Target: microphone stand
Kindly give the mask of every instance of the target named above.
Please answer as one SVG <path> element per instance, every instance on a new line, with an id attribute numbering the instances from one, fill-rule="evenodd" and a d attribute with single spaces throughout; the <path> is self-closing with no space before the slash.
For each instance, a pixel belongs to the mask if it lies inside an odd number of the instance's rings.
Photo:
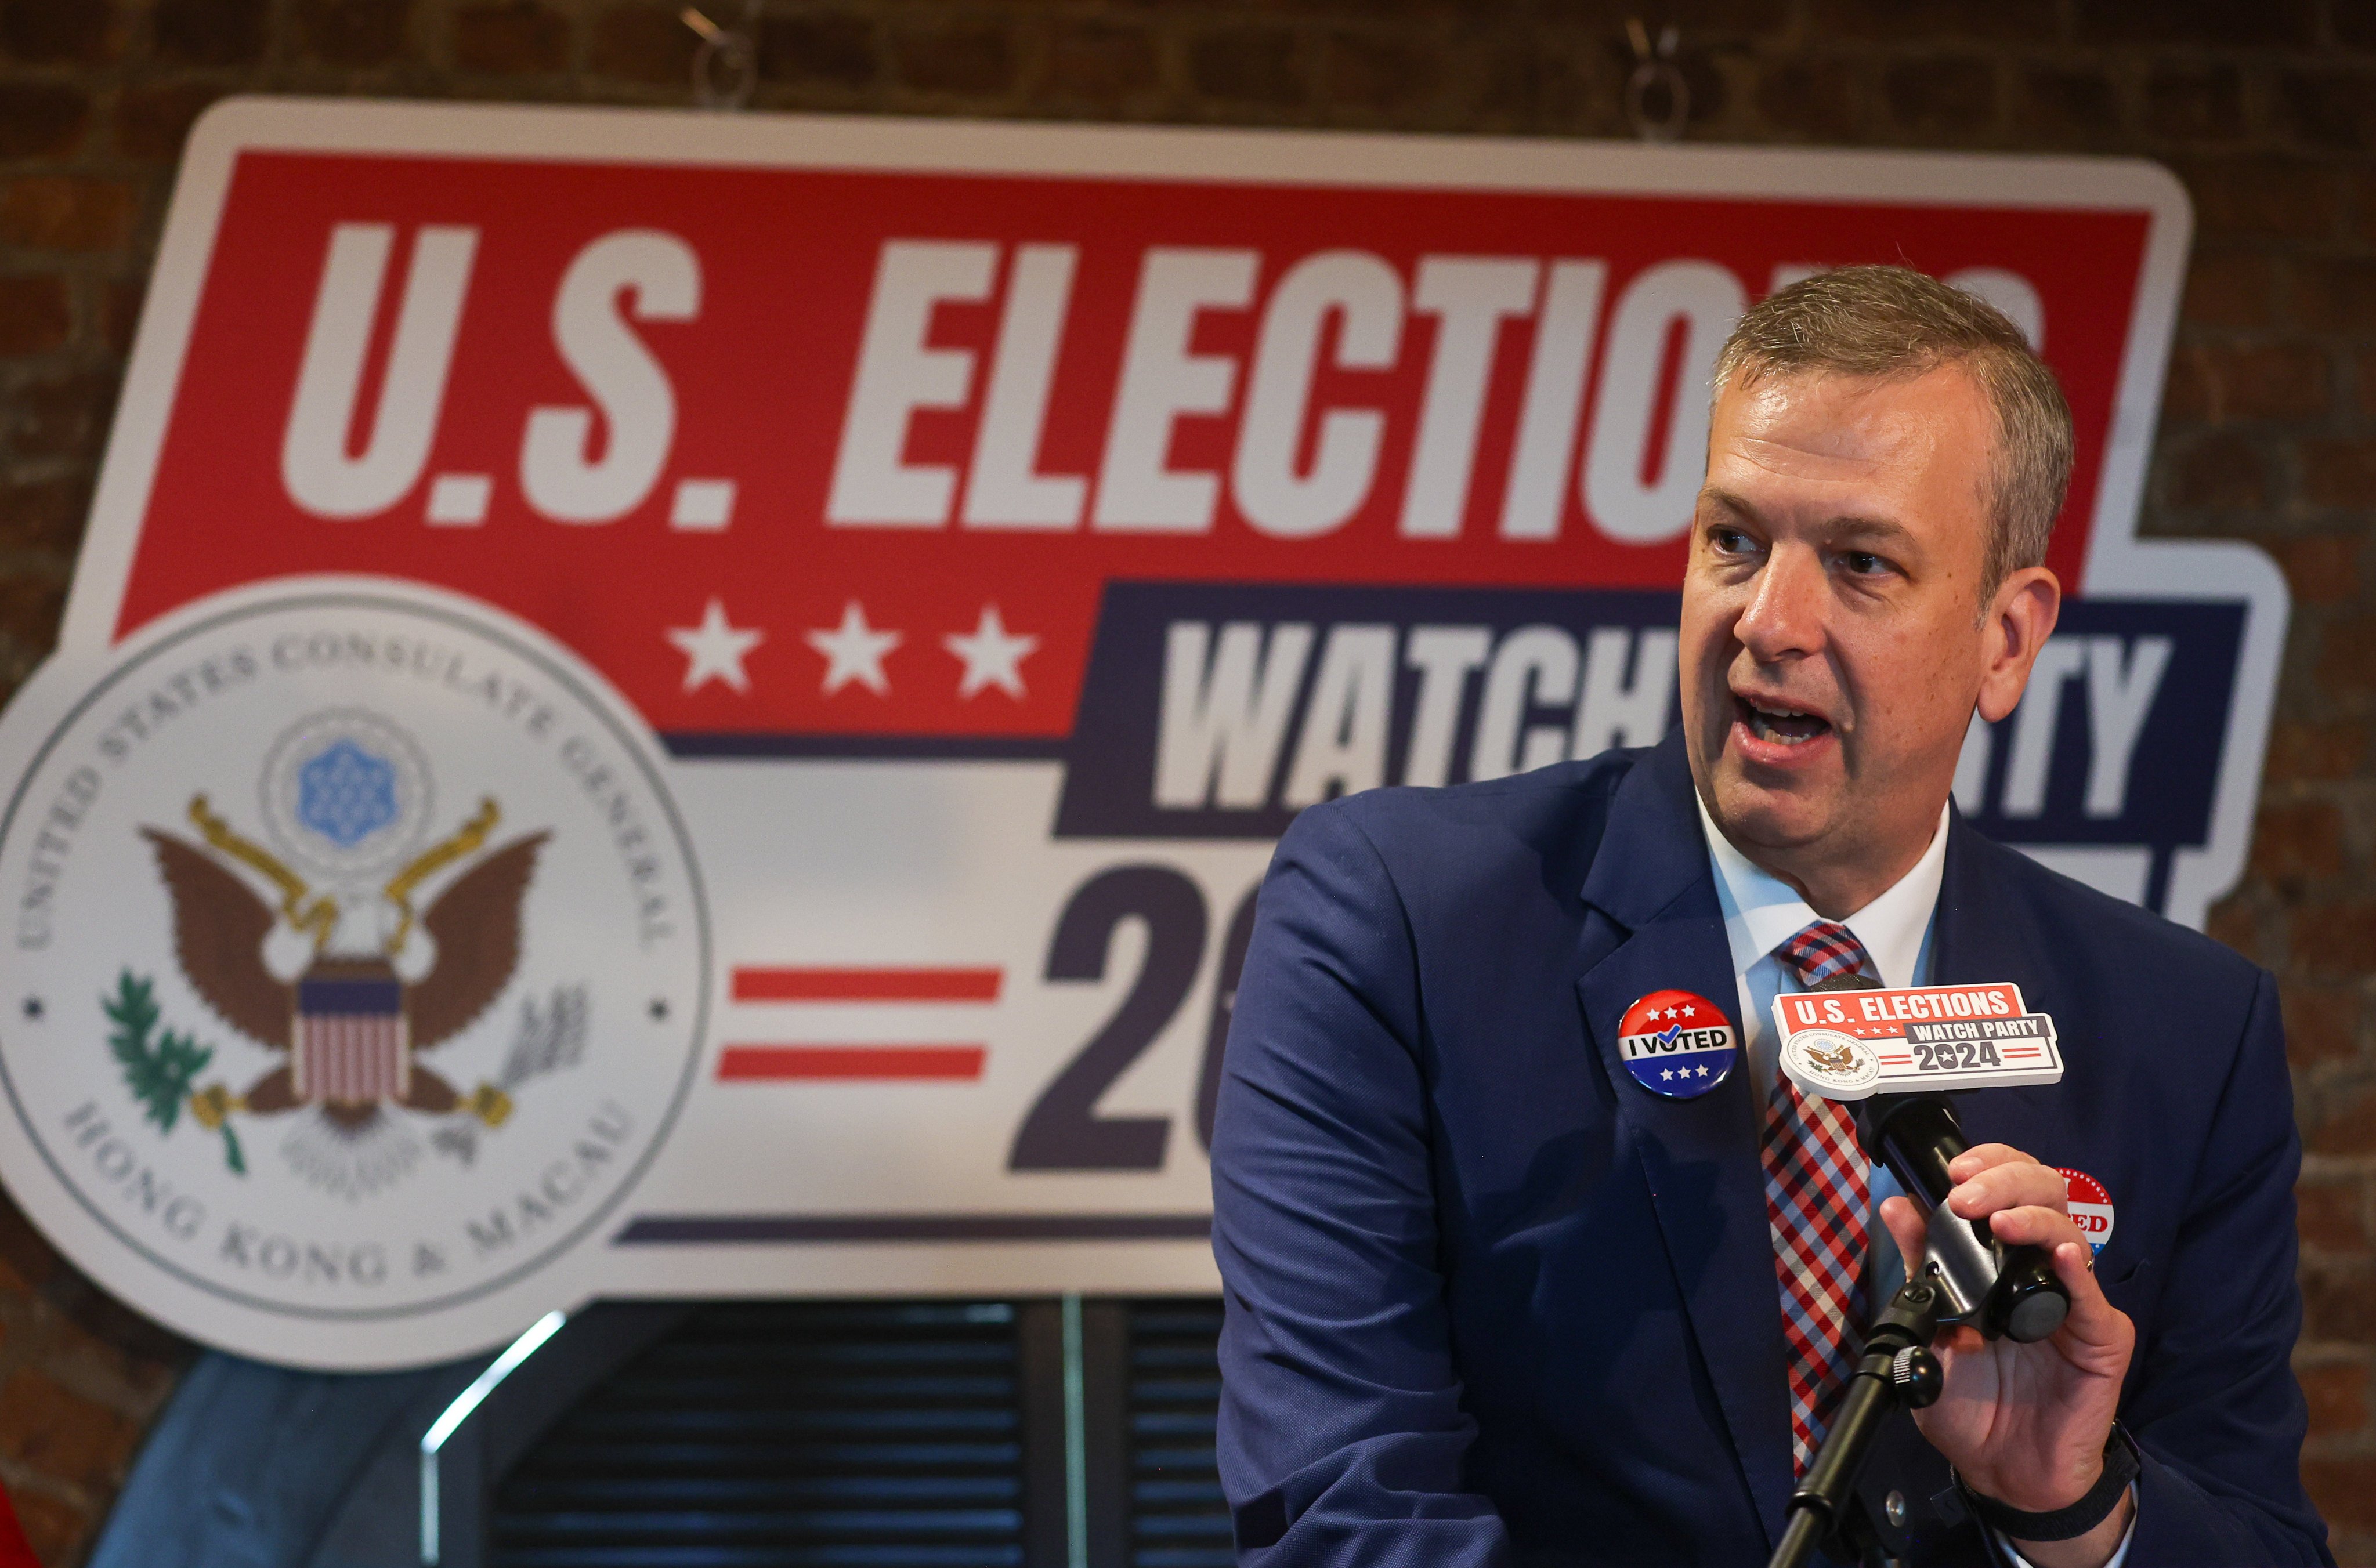
<path id="1" fill-rule="evenodd" d="M 1843 1534 L 1855 1499 L 1854 1484 L 1873 1439 L 1897 1405 L 1921 1409 L 1937 1400 L 1943 1385 L 1943 1372 L 1928 1347 L 1936 1333 L 1942 1302 L 1937 1288 L 1923 1280 L 1909 1280 L 1895 1296 L 1874 1324 L 1825 1437 L 1790 1498 L 1785 1532 L 1767 1568 L 1802 1568 L 1822 1541 Z"/>

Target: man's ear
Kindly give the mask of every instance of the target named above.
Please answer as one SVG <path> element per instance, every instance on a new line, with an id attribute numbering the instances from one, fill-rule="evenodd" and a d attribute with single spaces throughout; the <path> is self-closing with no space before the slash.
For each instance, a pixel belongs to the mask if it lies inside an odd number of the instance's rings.
<path id="1" fill-rule="evenodd" d="M 2058 622 L 2061 596 L 2058 578 L 2042 565 L 2011 573 L 1999 587 L 1983 626 L 1983 669 L 1977 707 L 1982 718 L 1993 723 L 2014 710 L 2025 690 L 2036 658 Z"/>

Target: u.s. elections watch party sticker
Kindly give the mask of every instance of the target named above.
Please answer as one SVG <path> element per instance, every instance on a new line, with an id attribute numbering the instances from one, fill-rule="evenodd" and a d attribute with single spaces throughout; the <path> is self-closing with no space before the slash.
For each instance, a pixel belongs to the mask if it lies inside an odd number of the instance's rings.
<path id="1" fill-rule="evenodd" d="M 2116 1213 L 2108 1190 L 2095 1177 L 2073 1168 L 2057 1168 L 2066 1183 L 2066 1209 L 2096 1254 L 2099 1255 L 2112 1236 Z"/>
<path id="2" fill-rule="evenodd" d="M 1780 1066 L 1801 1091 L 1838 1100 L 1860 1099 L 1874 1094 L 2052 1084 L 2063 1072 L 2051 1017 L 2027 1010 L 2017 984 L 2001 982 L 1782 994 L 1774 999 L 1773 1013 L 1781 1037 Z"/>
<path id="3" fill-rule="evenodd" d="M 1681 990 L 1661 990 L 1640 998 L 1626 1010 L 1620 1024 L 1620 1053 L 1629 1072 L 1642 1086 L 1664 1097 L 1688 1099 L 1705 1094 L 1723 1081 L 1738 1057 L 1738 1037 L 1724 1013 L 1703 996 Z"/>

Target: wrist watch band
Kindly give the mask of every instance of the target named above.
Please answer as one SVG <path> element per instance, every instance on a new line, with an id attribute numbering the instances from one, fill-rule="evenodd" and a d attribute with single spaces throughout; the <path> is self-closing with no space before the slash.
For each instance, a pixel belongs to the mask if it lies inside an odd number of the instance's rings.
<path id="1" fill-rule="evenodd" d="M 1958 1474 L 1955 1480 L 1966 1504 L 1983 1524 L 2017 1541 L 2049 1542 L 2075 1538 L 2088 1533 L 2111 1514 L 2142 1468 L 2139 1455 L 2130 1435 L 2116 1422 L 2107 1441 L 2101 1476 L 2085 1495 L 2068 1506 L 2049 1512 L 2031 1512 L 2016 1509 L 1973 1491 Z"/>

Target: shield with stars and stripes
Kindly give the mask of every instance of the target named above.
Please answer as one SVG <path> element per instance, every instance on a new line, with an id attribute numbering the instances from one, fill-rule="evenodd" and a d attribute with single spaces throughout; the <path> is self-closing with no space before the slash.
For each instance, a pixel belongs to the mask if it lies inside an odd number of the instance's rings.
<path id="1" fill-rule="evenodd" d="M 292 1087 L 299 1100 L 365 1104 L 403 1096 L 408 1088 L 410 1053 L 405 1028 L 402 982 L 391 972 L 324 974 L 317 969 L 298 981 Z"/>

